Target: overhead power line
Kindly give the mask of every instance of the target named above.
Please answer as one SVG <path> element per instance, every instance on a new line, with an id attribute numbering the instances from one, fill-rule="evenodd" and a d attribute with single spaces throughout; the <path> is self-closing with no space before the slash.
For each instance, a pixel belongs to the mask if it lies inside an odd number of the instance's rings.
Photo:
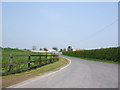
<path id="1" fill-rule="evenodd" d="M 112 22 L 104 27 L 98 31 L 88 36 L 88 37 L 78 41 L 75 41 L 78 42 L 85 41 L 92 38 L 93 37 L 100 34 L 102 32 L 106 30 L 108 29 L 106 28 L 108 28 L 114 24 L 118 21 L 118 18 L 116 19 Z M 75 42 L 71 42 L 74 43 L 75 43 Z"/>

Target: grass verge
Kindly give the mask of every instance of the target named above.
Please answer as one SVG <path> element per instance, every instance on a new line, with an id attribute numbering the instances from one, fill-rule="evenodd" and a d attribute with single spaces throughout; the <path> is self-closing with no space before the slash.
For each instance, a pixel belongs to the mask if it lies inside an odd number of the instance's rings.
<path id="1" fill-rule="evenodd" d="M 98 59 L 88 58 L 77 57 L 73 56 L 68 56 L 70 57 L 79 58 L 80 59 L 93 61 L 101 62 L 114 64 L 120 64 L 120 62 L 117 62 L 105 60 Z M 69 55 L 65 55 L 63 56 L 67 56 Z"/>
<path id="2" fill-rule="evenodd" d="M 31 70 L 25 72 L 13 74 L 6 76 L 2 76 L 2 88 L 4 88 L 18 83 L 23 81 L 34 77 L 40 75 L 42 75 L 49 72 L 58 70 L 62 67 L 69 63 L 70 62 L 66 59 L 61 57 L 58 59 L 60 60 L 54 63 L 43 66 L 42 67 Z"/>

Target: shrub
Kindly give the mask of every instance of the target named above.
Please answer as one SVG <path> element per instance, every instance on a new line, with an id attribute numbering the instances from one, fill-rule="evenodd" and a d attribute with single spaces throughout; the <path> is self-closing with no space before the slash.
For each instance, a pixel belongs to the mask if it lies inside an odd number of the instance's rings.
<path id="1" fill-rule="evenodd" d="M 91 50 L 77 51 L 65 51 L 64 50 L 63 55 L 72 56 L 86 58 L 100 59 L 108 60 L 117 62 L 118 60 L 119 62 L 119 56 L 118 56 L 120 52 L 120 47 L 114 47 L 112 48 L 107 48 L 97 49 Z"/>

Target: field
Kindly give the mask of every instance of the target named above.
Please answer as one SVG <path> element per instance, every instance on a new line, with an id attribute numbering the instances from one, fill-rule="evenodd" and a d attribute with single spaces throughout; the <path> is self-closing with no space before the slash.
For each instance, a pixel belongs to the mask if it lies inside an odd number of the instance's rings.
<path id="1" fill-rule="evenodd" d="M 35 53 L 31 52 L 28 50 L 22 50 L 7 48 L 3 48 L 2 51 L 2 55 L 7 57 L 2 57 L 2 73 L 7 73 L 13 71 L 17 71 L 21 72 L 23 69 L 27 69 L 28 67 L 28 63 L 22 64 L 16 64 L 14 63 L 19 63 L 28 62 L 28 58 L 29 58 L 27 55 L 52 55 L 49 53 Z M 47 57 L 45 56 L 40 56 L 42 57 L 38 56 L 31 56 L 30 59 L 30 63 L 31 61 L 30 66 L 30 67 L 34 67 L 40 65 L 44 65 L 48 63 L 50 62 L 45 60 L 48 60 L 52 57 L 48 56 Z M 9 56 L 10 55 L 25 55 L 27 56 L 16 56 L 12 57 L 12 62 L 12 63 L 16 65 L 13 65 L 11 71 L 10 70 L 10 66 L 6 66 L 11 63 L 10 59 L 11 59 Z M 42 62 L 41 63 L 36 61 L 40 60 L 41 59 Z"/>
<path id="2" fill-rule="evenodd" d="M 2 48 L 2 55 L 30 55 L 28 54 L 37 55 L 43 54 L 41 55 L 45 54 L 47 53 L 35 53 L 31 52 L 28 50 L 27 49 L 23 50 L 16 49 L 8 48 Z"/>
<path id="3" fill-rule="evenodd" d="M 112 48 L 107 48 L 97 49 L 91 50 L 77 51 L 67 51 L 63 52 L 63 55 L 71 56 L 81 58 L 87 58 L 96 60 L 100 61 L 99 60 L 103 61 L 101 60 L 105 61 L 118 62 L 120 58 L 119 59 L 120 47 L 114 47 Z"/>

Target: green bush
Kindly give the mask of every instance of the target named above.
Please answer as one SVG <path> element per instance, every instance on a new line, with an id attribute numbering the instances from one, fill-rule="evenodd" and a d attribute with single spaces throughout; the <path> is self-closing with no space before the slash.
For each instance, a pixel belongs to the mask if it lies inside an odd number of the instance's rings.
<path id="1" fill-rule="evenodd" d="M 116 62 L 120 61 L 119 60 L 119 56 L 118 56 L 120 51 L 120 47 L 115 47 L 111 48 L 107 48 L 97 49 L 91 50 L 77 51 L 65 51 L 64 50 L 63 55 L 72 56 L 86 58 L 99 59 L 104 60 L 108 60 Z"/>

